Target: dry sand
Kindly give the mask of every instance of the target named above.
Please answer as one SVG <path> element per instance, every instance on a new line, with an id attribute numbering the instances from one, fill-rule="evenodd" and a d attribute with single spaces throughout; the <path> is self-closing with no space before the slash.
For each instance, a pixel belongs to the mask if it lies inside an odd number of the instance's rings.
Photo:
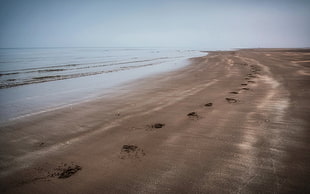
<path id="1" fill-rule="evenodd" d="M 192 59 L 192 64 L 182 69 L 136 81 L 126 86 L 117 94 L 65 108 L 18 120 L 1 126 L 0 135 L 0 193 L 7 193 L 299 193 L 310 193 L 310 187 L 310 113 L 310 50 L 282 49 L 249 49 L 229 52 L 210 52 L 208 56 Z"/>

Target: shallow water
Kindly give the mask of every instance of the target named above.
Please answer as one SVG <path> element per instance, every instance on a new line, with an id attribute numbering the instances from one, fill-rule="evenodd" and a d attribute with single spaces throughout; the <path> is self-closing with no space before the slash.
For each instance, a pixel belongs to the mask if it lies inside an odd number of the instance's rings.
<path id="1" fill-rule="evenodd" d="M 185 66 L 188 63 L 187 58 L 202 56 L 206 53 L 190 50 L 158 49 L 126 48 L 42 48 L 40 49 L 0 49 L 0 122 L 14 119 L 74 103 L 77 103 L 90 98 L 106 94 L 118 86 L 127 82 L 157 73 L 169 71 Z"/>

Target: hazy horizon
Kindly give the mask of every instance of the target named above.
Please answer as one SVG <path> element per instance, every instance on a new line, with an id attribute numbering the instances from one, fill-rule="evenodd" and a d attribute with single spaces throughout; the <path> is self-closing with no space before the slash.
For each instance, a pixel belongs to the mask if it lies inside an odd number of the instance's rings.
<path id="1" fill-rule="evenodd" d="M 310 47 L 310 1 L 304 0 L 268 0 L 254 1 L 238 0 L 234 1 L 224 0 L 196 0 L 188 1 L 182 0 L 178 1 L 174 0 L 168 1 L 161 0 L 155 1 L 148 0 L 142 1 L 134 0 L 129 2 L 124 0 L 106 1 L 92 0 L 88 1 L 76 0 L 59 1 L 35 0 L 0 0 L 0 23 L 1 27 L 0 34 L 0 48 L 7 48 L 82 47 L 140 47 L 219 49 L 242 48 L 269 48 Z"/>

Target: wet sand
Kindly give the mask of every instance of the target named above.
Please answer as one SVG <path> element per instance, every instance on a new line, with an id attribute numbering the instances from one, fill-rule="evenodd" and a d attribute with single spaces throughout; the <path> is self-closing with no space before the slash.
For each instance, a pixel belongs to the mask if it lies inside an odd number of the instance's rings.
<path id="1" fill-rule="evenodd" d="M 249 49 L 229 52 L 209 52 L 208 56 L 192 59 L 191 65 L 179 70 L 139 80 L 127 85 L 118 93 L 88 102 L 18 120 L 1 126 L 0 135 L 0 193 L 310 193 L 310 124 L 309 120 L 310 110 L 310 50 L 302 49 Z"/>

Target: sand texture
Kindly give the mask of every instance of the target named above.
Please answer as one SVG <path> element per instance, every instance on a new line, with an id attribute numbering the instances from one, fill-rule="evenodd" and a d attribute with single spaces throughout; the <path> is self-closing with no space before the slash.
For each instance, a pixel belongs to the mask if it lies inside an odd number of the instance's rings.
<path id="1" fill-rule="evenodd" d="M 0 193 L 7 193 L 229 193 L 310 193 L 310 50 L 302 49 L 248 49 L 228 52 L 209 52 L 208 56 L 192 59 L 192 64 L 179 70 L 138 80 L 123 87 L 119 93 L 97 99 L 77 105 L 21 119 L 2 125 L 0 132 Z"/>

